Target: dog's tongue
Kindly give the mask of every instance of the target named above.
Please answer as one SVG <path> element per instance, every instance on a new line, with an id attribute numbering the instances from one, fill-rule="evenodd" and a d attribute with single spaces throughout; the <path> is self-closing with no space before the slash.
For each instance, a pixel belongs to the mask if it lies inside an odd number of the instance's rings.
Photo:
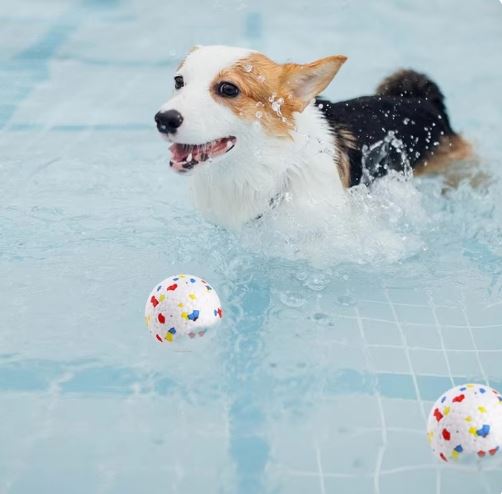
<path id="1" fill-rule="evenodd" d="M 186 160 L 187 157 L 189 153 L 188 148 L 188 146 L 178 144 L 174 144 L 169 147 L 172 154 L 172 161 L 179 162 Z"/>
<path id="2" fill-rule="evenodd" d="M 175 143 L 169 147 L 172 154 L 170 166 L 179 171 L 185 171 L 191 169 L 196 165 L 209 159 L 214 158 L 223 154 L 230 150 L 235 145 L 235 138 L 231 137 L 219 139 L 200 145 L 182 144 Z"/>

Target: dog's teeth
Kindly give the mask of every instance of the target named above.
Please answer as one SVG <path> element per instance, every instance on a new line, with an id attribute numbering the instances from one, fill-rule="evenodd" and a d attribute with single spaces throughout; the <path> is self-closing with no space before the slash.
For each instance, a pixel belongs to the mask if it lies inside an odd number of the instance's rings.
<path id="1" fill-rule="evenodd" d="M 186 160 L 188 162 L 192 161 L 192 152 L 190 152 Z"/>

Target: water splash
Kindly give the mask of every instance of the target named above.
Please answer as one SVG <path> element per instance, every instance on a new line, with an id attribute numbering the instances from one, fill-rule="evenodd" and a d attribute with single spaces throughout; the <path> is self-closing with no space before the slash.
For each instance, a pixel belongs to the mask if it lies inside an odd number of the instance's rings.
<path id="1" fill-rule="evenodd" d="M 303 259 L 315 265 L 329 265 L 347 262 L 359 264 L 395 262 L 411 256 L 426 248 L 420 234 L 429 221 L 427 214 L 422 203 L 422 195 L 413 183 L 401 174 L 391 171 L 387 177 L 381 179 L 370 188 L 363 184 L 348 191 L 349 205 L 348 211 L 342 216 L 339 209 L 323 205 L 323 209 L 314 214 L 310 211 L 304 216 L 296 212 L 285 218 L 284 213 L 276 210 L 271 211 L 260 220 L 247 225 L 240 237 L 245 246 L 268 257 L 281 257 L 293 260 Z"/>

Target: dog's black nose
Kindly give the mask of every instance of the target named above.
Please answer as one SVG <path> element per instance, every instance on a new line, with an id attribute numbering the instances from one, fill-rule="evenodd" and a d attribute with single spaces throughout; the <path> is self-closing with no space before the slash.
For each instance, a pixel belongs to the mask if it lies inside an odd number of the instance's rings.
<path id="1" fill-rule="evenodd" d="M 159 132 L 164 133 L 174 133 L 181 125 L 183 121 L 183 117 L 178 111 L 174 110 L 169 110 L 165 112 L 159 112 L 155 115 L 155 119 Z"/>

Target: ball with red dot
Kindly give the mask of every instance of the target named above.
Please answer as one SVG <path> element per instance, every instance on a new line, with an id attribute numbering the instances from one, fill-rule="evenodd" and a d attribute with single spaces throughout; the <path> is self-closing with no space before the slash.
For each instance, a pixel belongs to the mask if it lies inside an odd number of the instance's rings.
<path id="1" fill-rule="evenodd" d="M 433 406 L 429 415 L 427 427 L 427 436 L 434 455 L 443 462 L 469 461 L 475 458 L 489 458 L 500 454 L 502 447 L 502 395 L 496 390 L 489 386 L 482 384 L 464 384 L 450 389 L 442 395 Z"/>
<path id="2" fill-rule="evenodd" d="M 205 335 L 207 329 L 219 322 L 223 316 L 223 311 L 219 297 L 214 288 L 205 280 L 197 276 L 185 274 L 178 274 L 167 278 L 154 287 L 147 299 L 145 307 L 145 321 L 148 328 L 157 341 L 163 343 L 170 343 L 183 338 L 196 339 Z"/>

